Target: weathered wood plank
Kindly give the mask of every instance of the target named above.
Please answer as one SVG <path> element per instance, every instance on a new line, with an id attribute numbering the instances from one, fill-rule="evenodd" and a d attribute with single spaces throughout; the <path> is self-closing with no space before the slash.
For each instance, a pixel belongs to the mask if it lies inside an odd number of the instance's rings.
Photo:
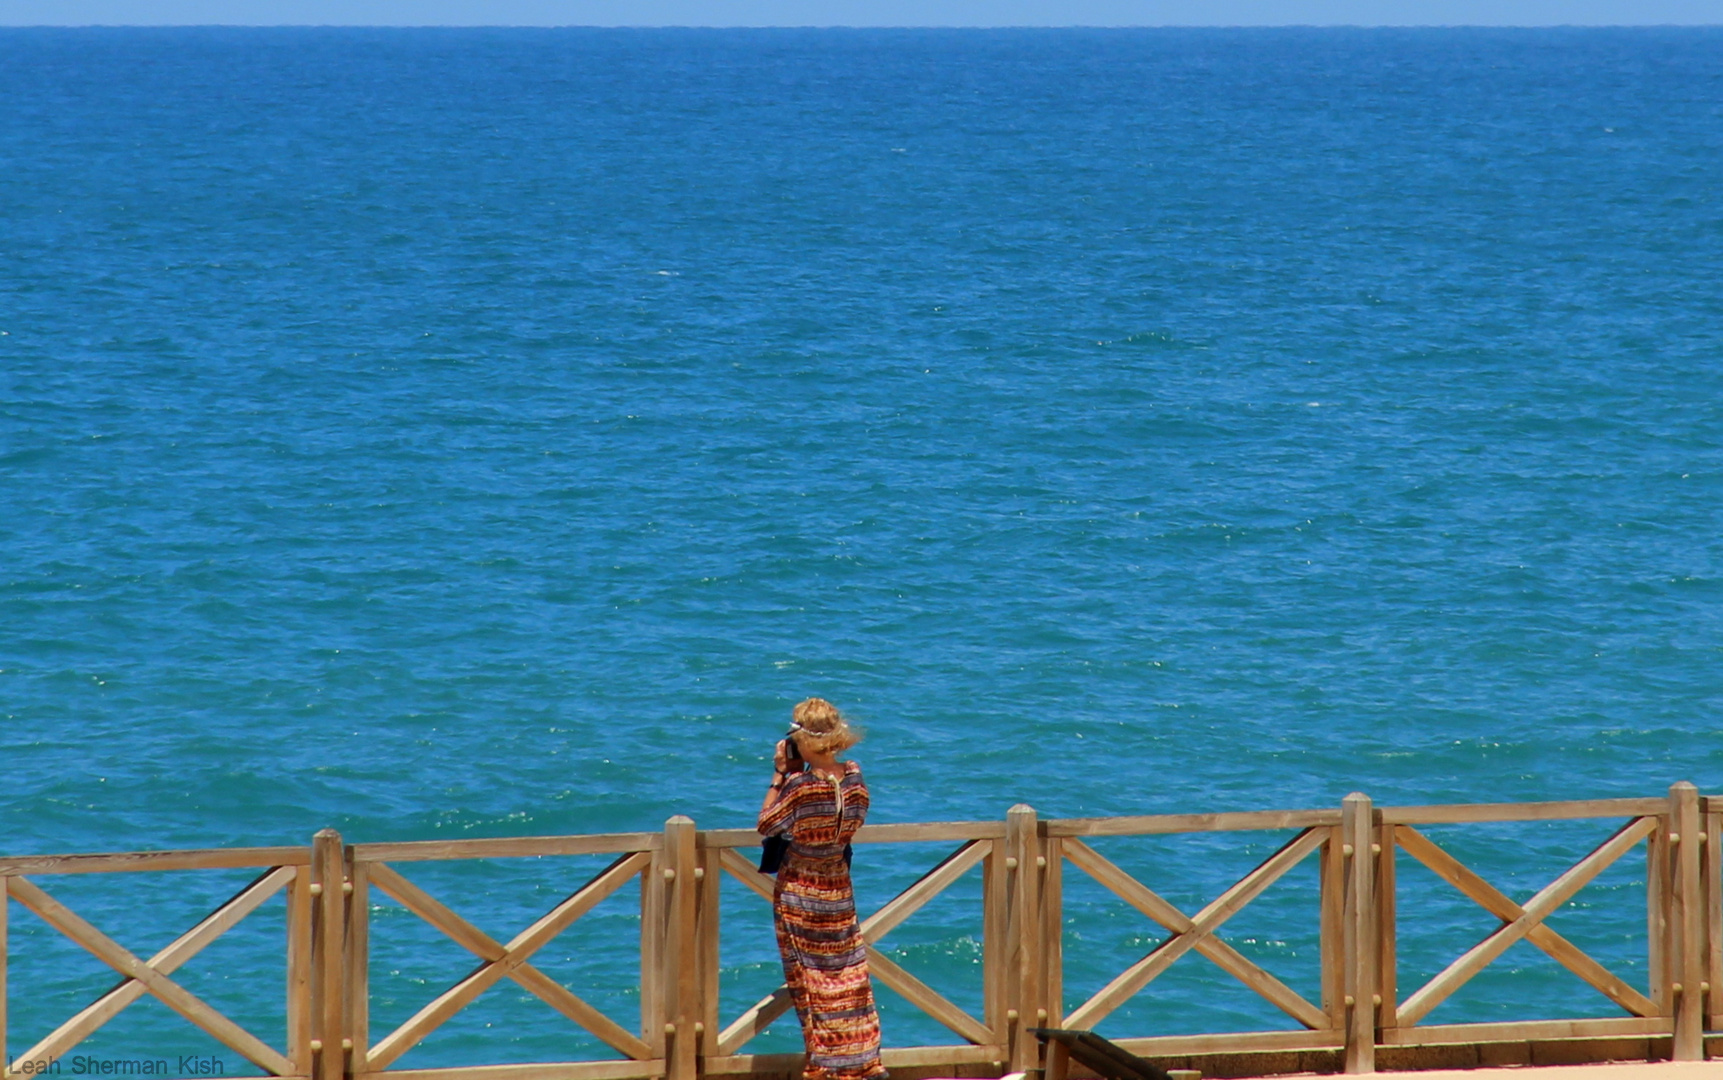
<path id="1" fill-rule="evenodd" d="M 667 1080 L 696 1080 L 699 1043 L 693 1026 L 700 1020 L 697 927 L 698 884 L 694 872 L 697 866 L 694 822 L 684 815 L 674 815 L 665 822 L 663 851 L 668 881 L 665 970 L 667 1048 L 665 1052 Z"/>
<path id="2" fill-rule="evenodd" d="M 889 1068 L 914 1068 L 946 1063 L 959 1064 L 978 1064 L 1002 1059 L 1004 1048 L 998 1045 L 960 1046 L 945 1047 L 889 1047 L 882 1050 L 882 1063 Z"/>
<path id="3" fill-rule="evenodd" d="M 1411 826 L 1396 826 L 1398 843 L 1415 859 L 1504 923 L 1511 923 L 1524 915 L 1524 909 Z M 1642 1017 L 1661 1015 L 1658 1006 L 1551 928 L 1540 924 L 1527 933 L 1526 939 L 1630 1013 Z"/>
<path id="4" fill-rule="evenodd" d="M 1397 1027 L 1397 896 L 1396 833 L 1398 826 L 1386 824 L 1373 829 L 1376 864 L 1376 878 L 1373 888 L 1377 912 L 1376 938 L 1377 968 L 1374 991 L 1378 999 L 1375 1022 L 1378 1029 Z"/>
<path id="5" fill-rule="evenodd" d="M 706 829 L 698 831 L 697 844 L 700 849 L 722 849 L 759 848 L 762 844 L 762 835 L 755 829 Z"/>
<path id="6" fill-rule="evenodd" d="M 506 948 L 492 937 L 476 928 L 444 904 L 418 887 L 387 864 L 373 862 L 364 864 L 371 883 L 406 909 L 482 959 L 488 961 L 501 960 L 506 953 Z"/>
<path id="7" fill-rule="evenodd" d="M 1012 878 L 1011 900 L 1012 908 L 1008 922 L 1008 951 L 1014 954 L 1012 969 L 1016 985 L 1008 990 L 1008 999 L 1020 1017 L 1006 1044 L 1010 1051 L 1007 1066 L 1016 1073 L 1039 1067 L 1040 1048 L 1038 1041 L 1027 1032 L 1036 1023 L 1037 1011 L 1041 1006 L 1041 963 L 1040 865 L 1043 861 L 1036 810 L 1025 804 L 1016 804 L 1007 811 L 1007 835 L 1002 846 L 1016 865 Z"/>
<path id="8" fill-rule="evenodd" d="M 641 877 L 640 980 L 640 1011 L 643 1040 L 652 1048 L 653 1058 L 665 1057 L 666 1037 L 664 1031 L 663 951 L 666 910 L 665 902 L 664 857 L 662 849 L 649 853 L 649 863 Z"/>
<path id="9" fill-rule="evenodd" d="M 793 1008 L 793 999 L 787 985 L 781 985 L 770 994 L 758 1001 L 719 1034 L 717 1055 L 721 1057 L 731 1055 L 767 1029 L 771 1023 Z"/>
<path id="10" fill-rule="evenodd" d="M 1671 786 L 1669 794 L 1669 821 L 1675 866 L 1675 883 L 1671 921 L 1674 927 L 1678 956 L 1673 970 L 1681 989 L 1674 994 L 1675 1017 L 1672 1058 L 1677 1061 L 1704 1060 L 1704 995 L 1702 989 L 1708 966 L 1705 943 L 1706 909 L 1703 891 L 1700 797 L 1696 786 L 1684 780 Z"/>
<path id="11" fill-rule="evenodd" d="M 889 1069 L 919 1069 L 944 1066 L 983 1065 L 1003 1060 L 1005 1049 L 995 1044 L 978 1046 L 964 1045 L 921 1047 L 884 1047 L 881 1054 L 882 1063 Z M 799 1074 L 802 1068 L 803 1054 L 761 1054 L 757 1055 L 733 1055 L 710 1058 L 705 1064 L 706 1075 L 777 1074 Z"/>
<path id="12" fill-rule="evenodd" d="M 507 970 L 501 961 L 483 962 L 474 970 L 428 1002 L 394 1030 L 370 1048 L 363 1071 L 374 1072 L 384 1069 L 507 974 Z"/>
<path id="13" fill-rule="evenodd" d="M 1044 836 L 1052 837 L 1079 837 L 1168 834 L 1216 831 L 1298 830 L 1339 823 L 1339 811 L 1330 809 L 1256 811 L 1087 818 L 1049 819 L 1043 825 Z"/>
<path id="14" fill-rule="evenodd" d="M 1349 1001 L 1343 1070 L 1350 1074 L 1374 1072 L 1376 978 L 1378 961 L 1376 933 L 1379 918 L 1374 893 L 1376 880 L 1375 859 L 1371 851 L 1376 822 L 1370 798 L 1355 791 L 1342 799 L 1343 854 L 1350 849 L 1346 874 L 1346 900 L 1343 919 L 1345 988 Z"/>
<path id="15" fill-rule="evenodd" d="M 291 881 L 296 872 L 296 868 L 279 868 L 264 873 L 193 927 L 144 963 L 164 975 L 169 975 L 273 896 Z M 69 1019 L 22 1054 L 12 1071 L 20 1073 L 23 1062 L 29 1062 L 37 1072 L 63 1055 L 129 1005 L 149 992 L 144 983 L 134 978 L 126 978 Z M 0 927 L 4 926 L 4 915 L 0 913 Z"/>
<path id="16" fill-rule="evenodd" d="M 721 1028 L 720 1002 L 721 952 L 721 888 L 723 877 L 721 850 L 701 849 L 698 853 L 701 881 L 696 934 L 699 952 L 699 973 L 702 1033 L 700 1052 L 703 1056 L 716 1056 Z"/>
<path id="17" fill-rule="evenodd" d="M 1112 1039 L 1115 1044 L 1139 1056 L 1173 1057 L 1195 1054 L 1282 1050 L 1337 1049 L 1342 1045 L 1342 1033 L 1335 1030 L 1322 1031 L 1280 1031 L 1203 1035 L 1186 1035 Z"/>
<path id="18" fill-rule="evenodd" d="M 22 856 L 0 858 L 0 875 L 36 875 L 214 869 L 263 869 L 281 866 L 307 865 L 310 860 L 309 850 L 302 846 L 292 847 L 268 847 Z"/>
<path id="19" fill-rule="evenodd" d="M 881 843 L 956 842 L 1003 838 L 1005 827 L 1003 821 L 956 821 L 952 822 L 867 824 L 854 835 L 854 842 L 860 844 Z"/>
<path id="20" fill-rule="evenodd" d="M 506 944 L 497 942 L 387 867 L 376 863 L 368 867 L 373 883 L 445 934 L 479 956 L 481 965 L 428 1003 L 371 1049 L 365 1060 L 366 1071 L 382 1070 L 502 978 L 509 977 L 620 1051 L 643 1059 L 655 1056 L 645 1041 L 637 1038 L 527 963 L 530 956 L 604 899 L 622 887 L 653 860 L 649 852 L 626 853 Z"/>
<path id="21" fill-rule="evenodd" d="M 391 842 L 352 845 L 355 861 L 374 862 L 442 861 L 482 858 L 520 858 L 604 854 L 624 854 L 658 849 L 663 839 L 657 832 L 582 835 Z"/>
<path id="22" fill-rule="evenodd" d="M 644 853 L 630 853 L 618 859 L 537 920 L 506 943 L 507 956 L 501 963 L 519 964 L 598 904 L 632 880 L 649 863 L 649 856 Z"/>
<path id="23" fill-rule="evenodd" d="M 387 1073 L 390 1080 L 640 1080 L 664 1075 L 664 1061 L 658 1059 L 642 1061 L 605 1061 L 519 1064 L 392 1070 Z"/>
<path id="24" fill-rule="evenodd" d="M 1610 817 L 1637 817 L 1665 812 L 1668 804 L 1661 798 L 1617 798 L 1609 799 L 1517 803 L 1392 806 L 1376 808 L 1379 821 L 1385 824 L 1450 824 L 1550 820 Z"/>
<path id="25" fill-rule="evenodd" d="M 1709 987 L 1707 1029 L 1716 1031 L 1723 1022 L 1723 1011 L 1716 1003 L 1723 1000 L 1723 866 L 1718 854 L 1723 848 L 1723 814 L 1709 813 L 1705 817 L 1706 825 L 1703 858 L 1703 874 L 1707 899 L 1707 980 Z"/>
<path id="26" fill-rule="evenodd" d="M 885 823 L 864 825 L 853 838 L 853 843 L 963 842 L 1004 837 L 1004 824 L 996 821 L 954 821 L 918 823 Z M 718 829 L 700 831 L 699 846 L 703 848 L 759 848 L 762 838 L 755 829 Z"/>
<path id="27" fill-rule="evenodd" d="M 347 982 L 344 993 L 347 1016 L 347 1037 L 352 1043 L 351 1062 L 364 1062 L 368 1053 L 369 1035 L 369 968 L 370 946 L 369 888 L 370 868 L 366 863 L 354 863 L 347 868 L 353 891 L 346 897 L 347 922 L 345 977 Z"/>
<path id="28" fill-rule="evenodd" d="M 983 859 L 982 884 L 982 930 L 984 1023 L 993 1035 L 989 1041 L 1007 1045 L 1010 1037 L 1007 1019 L 1009 976 L 1005 946 L 1008 923 L 1008 877 L 1005 864 L 1006 856 L 1002 841 L 989 841 L 989 852 Z"/>
<path id="29" fill-rule="evenodd" d="M 1383 1044 L 1388 1045 L 1446 1045 L 1503 1042 L 1519 1042 L 1550 1039 L 1667 1036 L 1673 1031 L 1667 1018 L 1619 1017 L 1615 1018 L 1450 1024 L 1415 1027 L 1404 1026 L 1383 1033 Z"/>
<path id="30" fill-rule="evenodd" d="M 1046 981 L 1043 991 L 1046 1013 L 1038 1018 L 1039 1026 L 1064 1027 L 1063 980 L 1063 872 L 1065 839 L 1048 837 L 1044 842 L 1046 863 L 1042 886 L 1042 915 L 1043 953 Z"/>
<path id="31" fill-rule="evenodd" d="M 336 830 L 325 828 L 313 836 L 311 869 L 315 886 L 321 890 L 314 904 L 313 977 L 315 996 L 314 1033 L 322 1048 L 313 1058 L 314 1080 L 342 1080 L 347 1071 L 346 1053 L 342 1044 L 345 1016 L 344 987 L 342 965 L 345 953 L 344 899 L 345 857 L 342 839 Z"/>
<path id="32" fill-rule="evenodd" d="M 1080 869 L 1164 928 L 1176 934 L 1186 934 L 1196 929 L 1195 921 L 1078 838 L 1063 838 L 1065 856 Z M 1236 951 L 1231 945 L 1211 935 L 1201 935 L 1193 948 L 1309 1029 L 1329 1027 L 1325 1014 L 1270 973 Z"/>
<path id="33" fill-rule="evenodd" d="M 297 1076 L 309 1076 L 312 1068 L 312 1011 L 311 994 L 312 914 L 311 875 L 308 866 L 293 867 L 294 877 L 288 887 L 286 922 L 286 1021 L 287 1054 Z"/>
<path id="34" fill-rule="evenodd" d="M 1072 1028 L 1089 1029 L 1149 983 L 1176 960 L 1277 880 L 1323 842 L 1322 832 L 1310 830 L 1294 838 L 1192 918 L 1192 928 L 1169 939 L 1122 973 L 1071 1014 L 1066 1021 Z"/>
<path id="35" fill-rule="evenodd" d="M 1660 1015 L 1669 1015 L 1671 1005 L 1668 995 L 1671 928 L 1668 921 L 1670 870 L 1668 827 L 1663 827 L 1653 831 L 1648 838 L 1646 876 L 1648 970 L 1648 993 L 1656 1004 Z"/>
<path id="36" fill-rule="evenodd" d="M 1322 1002 L 1327 1028 L 1338 1029 L 1345 1027 L 1344 984 L 1344 937 L 1345 861 L 1343 855 L 1343 830 L 1339 825 L 1325 828 L 1325 840 L 1320 851 L 1319 868 L 1320 891 L 1319 906 L 1319 938 Z"/>
<path id="37" fill-rule="evenodd" d="M 0 1074 L 7 1072 L 11 1060 L 7 1055 L 8 1009 L 9 933 L 9 901 L 8 878 L 0 875 Z"/>
<path id="38" fill-rule="evenodd" d="M 984 1025 L 871 946 L 867 946 L 870 975 L 896 991 L 913 1005 L 960 1036 L 977 1045 L 991 1043 L 990 1033 Z"/>
<path id="39" fill-rule="evenodd" d="M 1658 819 L 1646 817 L 1631 822 L 1533 897 L 1524 907 L 1524 913 L 1474 946 L 1406 1000 L 1399 1012 L 1402 1025 L 1414 1025 L 1462 985 L 1535 927 L 1623 854 L 1658 827 Z"/>
<path id="40" fill-rule="evenodd" d="M 607 1044 L 636 1061 L 652 1060 L 651 1051 L 647 1044 L 538 968 L 530 964 L 523 963 L 508 972 L 511 978 L 557 1010 L 561 1014 L 600 1038 Z"/>
<path id="41" fill-rule="evenodd" d="M 1055 1040 L 1046 1045 L 1046 1062 L 1043 1068 L 1043 1080 L 1068 1080 L 1071 1058 L 1068 1045 L 1064 1041 Z"/>
<path id="42" fill-rule="evenodd" d="M 876 944 L 893 929 L 900 925 L 928 902 L 966 874 L 972 868 L 981 862 L 991 849 L 987 841 L 971 841 L 960 847 L 861 923 L 861 933 L 869 943 Z"/>
<path id="43" fill-rule="evenodd" d="M 720 854 L 720 859 L 723 869 L 769 903 L 774 902 L 775 879 L 771 876 L 759 872 L 756 864 L 748 860 L 732 849 L 723 849 Z"/>
<path id="44" fill-rule="evenodd" d="M 275 1075 L 291 1075 L 291 1062 L 250 1033 L 157 970 L 148 965 L 24 877 L 12 876 L 8 882 L 11 895 L 49 925 L 127 978 L 140 982 L 148 991 L 183 1017 L 258 1066 Z"/>

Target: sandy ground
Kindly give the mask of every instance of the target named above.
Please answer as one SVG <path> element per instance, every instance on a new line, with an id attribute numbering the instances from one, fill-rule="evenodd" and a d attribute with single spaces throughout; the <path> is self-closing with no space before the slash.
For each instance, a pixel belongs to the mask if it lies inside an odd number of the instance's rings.
<path id="1" fill-rule="evenodd" d="M 1723 1080 L 1723 1060 L 1698 1062 L 1644 1062 L 1554 1066 L 1527 1066 L 1462 1070 L 1438 1070 L 1377 1074 L 1410 1080 L 1415 1077 L 1421 1080 L 1488 1080 L 1511 1077 L 1515 1080 Z"/>

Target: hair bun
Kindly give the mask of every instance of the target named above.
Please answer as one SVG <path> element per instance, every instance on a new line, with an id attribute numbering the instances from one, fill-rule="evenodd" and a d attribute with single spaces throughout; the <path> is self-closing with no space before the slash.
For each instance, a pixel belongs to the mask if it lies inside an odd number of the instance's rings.
<path id="1" fill-rule="evenodd" d="M 827 700 L 813 696 L 797 704 L 792 711 L 792 720 L 801 730 L 795 736 L 798 746 L 805 752 L 838 753 L 860 742 L 860 734 L 851 726 L 837 707 Z"/>

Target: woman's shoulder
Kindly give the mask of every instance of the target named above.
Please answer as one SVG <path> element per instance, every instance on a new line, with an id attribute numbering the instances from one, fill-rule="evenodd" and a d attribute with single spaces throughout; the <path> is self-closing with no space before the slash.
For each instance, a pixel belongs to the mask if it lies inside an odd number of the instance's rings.
<path id="1" fill-rule="evenodd" d="M 856 762 L 852 760 L 843 762 L 846 778 L 851 777 L 859 778 L 862 773 L 861 766 Z"/>

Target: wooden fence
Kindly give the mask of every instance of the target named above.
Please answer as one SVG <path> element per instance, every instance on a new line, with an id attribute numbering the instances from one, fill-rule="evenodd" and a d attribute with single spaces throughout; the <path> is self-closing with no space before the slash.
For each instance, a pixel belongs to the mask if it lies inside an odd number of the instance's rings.
<path id="1" fill-rule="evenodd" d="M 1723 888 L 1715 838 L 1723 834 L 1723 802 L 1680 782 L 1664 797 L 1519 804 L 1376 807 L 1360 793 L 1329 809 L 1040 820 L 1030 807 L 1014 806 L 1002 821 L 869 825 L 857 835 L 858 844 L 950 844 L 949 853 L 862 923 L 874 977 L 955 1036 L 944 1045 L 887 1048 L 884 1060 L 899 1076 L 983 1076 L 1042 1068 L 1056 1080 L 1069 1068 L 1056 1049 L 1046 1060 L 1032 1026 L 1092 1027 L 1150 985 L 1184 955 L 1196 952 L 1296 1022 L 1297 1030 L 1140 1036 L 1117 1041 L 1168 1066 L 1200 1066 L 1211 1076 L 1499 1063 L 1706 1056 L 1706 1032 L 1723 1027 L 1710 987 L 1723 985 Z M 795 1075 L 801 1055 L 750 1054 L 749 1042 L 791 1007 L 783 986 L 734 1017 L 720 1015 L 720 882 L 728 874 L 769 905 L 773 883 L 754 869 L 753 830 L 702 830 L 678 815 L 656 833 L 344 845 L 330 829 L 302 847 L 0 858 L 5 895 L 114 969 L 122 980 L 13 1058 L 6 1055 L 7 904 L 0 904 L 0 1057 L 7 1077 L 38 1075 L 133 1002 L 150 995 L 269 1075 L 305 1080 L 629 1080 Z M 54 875 L 241 868 L 259 871 L 251 884 L 149 959 L 137 957 L 53 896 L 38 880 Z M 398 1068 L 401 1056 L 503 979 L 514 982 L 615 1051 L 605 1060 L 426 1068 Z M 487 935 L 408 877 L 413 862 L 598 854 L 614 856 L 608 866 L 506 942 Z M 208 1005 L 171 977 L 193 956 L 281 891 L 286 891 L 285 1030 L 273 1044 Z M 1292 839 L 1200 909 L 1188 914 L 1096 850 L 1094 837 L 1289 831 Z M 1428 837 L 1425 827 L 1590 818 L 1622 822 L 1601 844 L 1523 903 L 1517 903 Z M 1541 950 L 1613 1003 L 1622 1017 L 1429 1025 L 1431 1011 L 1521 940 Z M 532 956 L 606 898 L 636 884 L 640 906 L 639 1024 L 619 1022 L 534 965 Z M 385 896 L 474 955 L 477 965 L 391 1031 L 371 1029 L 371 912 Z M 877 949 L 880 941 L 956 882 L 979 869 L 983 972 L 980 1016 L 954 1003 Z M 1320 999 L 1306 998 L 1219 936 L 1224 923 L 1310 858 L 1317 863 Z M 1638 848 L 1645 852 L 1647 986 L 1632 986 L 1545 923 L 1600 873 Z M 1074 869 L 1168 932 L 1166 938 L 1080 1003 L 1064 995 L 1065 879 Z M 1420 987 L 1398 982 L 1396 867 L 1411 858 L 1482 908 L 1500 925 Z"/>

